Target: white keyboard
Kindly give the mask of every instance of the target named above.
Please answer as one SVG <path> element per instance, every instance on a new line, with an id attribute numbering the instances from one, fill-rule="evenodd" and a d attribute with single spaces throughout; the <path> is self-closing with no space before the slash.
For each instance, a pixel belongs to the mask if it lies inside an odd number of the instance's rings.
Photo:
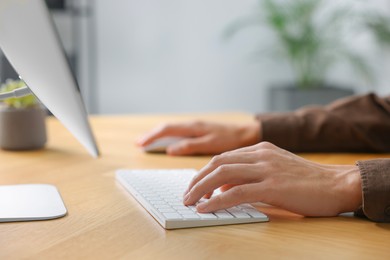
<path id="1" fill-rule="evenodd" d="M 193 176 L 196 174 L 196 170 L 186 169 L 181 169 L 177 170 L 118 170 L 115 177 L 139 203 L 166 229 L 171 229 L 195 227 L 221 225 L 246 223 L 261 222 L 268 221 L 268 217 L 248 204 L 244 204 L 224 210 L 220 210 L 212 213 L 202 214 L 197 212 L 195 206 L 183 206 L 183 194 Z"/>

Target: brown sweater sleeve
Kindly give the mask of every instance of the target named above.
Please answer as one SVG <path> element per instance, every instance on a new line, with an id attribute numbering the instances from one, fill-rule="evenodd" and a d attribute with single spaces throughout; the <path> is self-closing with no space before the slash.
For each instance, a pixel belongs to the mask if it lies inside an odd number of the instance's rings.
<path id="1" fill-rule="evenodd" d="M 293 112 L 283 113 L 274 113 L 262 114 L 255 116 L 262 122 L 262 140 L 271 142 L 280 147 L 295 152 L 390 152 L 390 97 L 384 98 L 380 98 L 373 94 L 361 96 L 356 96 L 340 100 L 323 107 L 306 107 Z"/>
<path id="2" fill-rule="evenodd" d="M 363 199 L 362 210 L 365 216 L 371 220 L 378 222 L 390 222 L 390 159 L 375 159 L 377 160 L 359 161 L 357 164 L 360 170 L 362 181 Z M 354 213 L 357 215 L 361 215 L 362 212 L 360 210 Z"/>

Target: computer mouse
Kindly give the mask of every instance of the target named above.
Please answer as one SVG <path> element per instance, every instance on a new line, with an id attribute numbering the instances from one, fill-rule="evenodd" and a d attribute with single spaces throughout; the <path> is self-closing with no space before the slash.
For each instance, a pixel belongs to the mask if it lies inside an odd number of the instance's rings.
<path id="1" fill-rule="evenodd" d="M 160 138 L 155 140 L 155 141 L 148 145 L 144 147 L 143 148 L 144 151 L 150 153 L 165 153 L 167 148 L 167 147 L 184 139 L 186 139 L 183 137 L 164 137 Z"/>

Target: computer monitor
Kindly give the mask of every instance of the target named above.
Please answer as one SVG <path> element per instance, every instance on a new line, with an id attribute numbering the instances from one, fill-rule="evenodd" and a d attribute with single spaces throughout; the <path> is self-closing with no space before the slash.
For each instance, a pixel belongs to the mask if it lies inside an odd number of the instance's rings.
<path id="1" fill-rule="evenodd" d="M 87 113 L 75 78 L 70 68 L 50 15 L 45 3 L 43 0 L 0 0 L 0 47 L 14 68 L 32 91 L 40 100 L 65 126 L 85 147 L 92 156 L 96 157 L 100 154 L 88 120 Z"/>
<path id="2" fill-rule="evenodd" d="M 99 153 L 88 119 L 87 113 L 76 81 L 71 71 L 45 3 L 43 0 L 0 0 L 0 47 L 14 68 L 32 91 L 42 102 L 69 130 L 86 148 L 92 156 L 97 157 Z M 56 218 L 66 216 L 67 210 L 56 188 L 52 185 L 32 184 L 25 185 L 0 185 L 0 222 L 39 220 Z"/>

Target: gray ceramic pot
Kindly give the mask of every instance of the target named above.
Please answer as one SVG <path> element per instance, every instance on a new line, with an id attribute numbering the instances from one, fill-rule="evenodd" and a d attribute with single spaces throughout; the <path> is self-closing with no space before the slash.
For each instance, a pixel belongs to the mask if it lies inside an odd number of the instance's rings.
<path id="1" fill-rule="evenodd" d="M 5 107 L 0 107 L 0 148 L 8 150 L 26 150 L 39 149 L 43 147 L 47 141 L 46 126 L 45 122 L 46 112 L 41 106 L 37 106 L 28 108 L 12 108 L 3 106 Z"/>

